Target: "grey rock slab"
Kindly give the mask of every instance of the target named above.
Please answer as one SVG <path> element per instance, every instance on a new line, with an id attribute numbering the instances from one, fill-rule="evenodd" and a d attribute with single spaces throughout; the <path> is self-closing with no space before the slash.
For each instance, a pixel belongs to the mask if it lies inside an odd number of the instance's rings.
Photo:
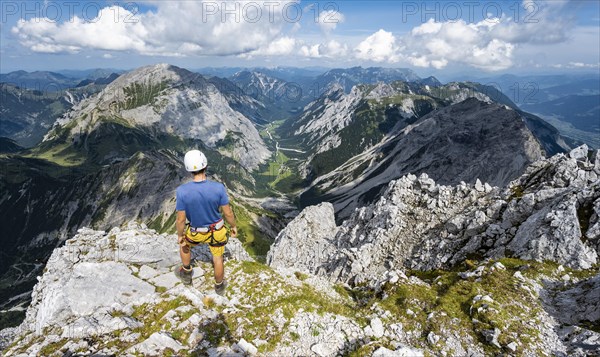
<path id="1" fill-rule="evenodd" d="M 50 326 L 65 319 L 69 316 L 86 316 L 94 314 L 103 309 L 107 311 L 114 305 L 124 305 L 136 301 L 145 296 L 154 294 L 154 287 L 140 279 L 136 278 L 126 264 L 118 262 L 107 261 L 98 263 L 84 262 L 75 265 L 68 276 L 46 283 L 41 300 L 37 306 L 36 325 L 40 327 Z"/>
<path id="2" fill-rule="evenodd" d="M 313 272 L 321 263 L 327 259 L 327 255 L 334 250 L 330 242 L 334 238 L 336 231 L 336 226 L 333 207 L 330 203 L 322 203 L 316 206 L 311 206 L 306 208 L 283 230 L 279 234 L 270 249 L 267 256 L 267 263 L 272 267 L 280 267 L 293 268 L 302 272 Z"/>
<path id="3" fill-rule="evenodd" d="M 371 320 L 370 325 L 371 328 L 373 332 L 374 337 L 379 338 L 383 337 L 385 330 L 382 322 L 380 318 L 375 318 Z"/>
<path id="4" fill-rule="evenodd" d="M 127 352 L 137 352 L 142 354 L 145 356 L 162 356 L 162 351 L 168 348 L 176 352 L 184 348 L 181 344 L 175 340 L 168 334 L 164 332 L 154 332 L 149 338 L 142 342 L 130 348 Z"/>
<path id="5" fill-rule="evenodd" d="M 569 157 L 578 160 L 582 160 L 587 159 L 588 151 L 589 150 L 588 146 L 584 144 L 574 149 L 569 152 Z"/>
<path id="6" fill-rule="evenodd" d="M 242 338 L 237 344 L 237 345 L 241 351 L 248 355 L 253 356 L 257 354 L 258 353 L 258 349 L 253 345 Z"/>
<path id="7" fill-rule="evenodd" d="M 146 280 L 150 279 L 160 274 L 157 270 L 147 265 L 142 265 L 139 270 L 138 275 L 139 278 Z"/>
<path id="8" fill-rule="evenodd" d="M 180 282 L 180 281 L 172 272 L 170 273 L 166 273 L 155 277 L 149 280 L 151 283 L 160 287 L 163 287 L 167 289 L 170 289 Z"/>
<path id="9" fill-rule="evenodd" d="M 553 300 L 553 305 L 557 308 L 558 318 L 561 322 L 571 324 L 576 324 L 582 321 L 588 321 L 595 322 L 600 320 L 600 274 L 575 284 L 570 288 L 566 290 L 557 292 Z"/>
<path id="10" fill-rule="evenodd" d="M 119 232 L 116 236 L 116 242 L 118 246 L 118 254 L 117 259 L 126 263 L 147 264 L 151 264 L 157 267 L 169 267 L 176 264 L 180 261 L 179 254 L 179 248 L 177 244 L 175 235 L 170 236 L 169 239 L 157 239 L 155 235 L 154 231 L 133 231 L 132 230 Z"/>

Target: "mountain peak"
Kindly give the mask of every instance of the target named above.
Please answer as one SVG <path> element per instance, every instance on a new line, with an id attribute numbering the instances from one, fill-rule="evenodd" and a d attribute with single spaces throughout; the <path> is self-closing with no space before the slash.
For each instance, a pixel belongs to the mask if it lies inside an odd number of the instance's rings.
<path id="1" fill-rule="evenodd" d="M 153 65 L 144 66 L 122 75 L 118 80 L 113 83 L 117 86 L 130 84 L 134 82 L 159 83 L 164 82 L 178 82 L 190 77 L 202 77 L 202 76 L 176 66 L 165 63 L 161 63 Z"/>

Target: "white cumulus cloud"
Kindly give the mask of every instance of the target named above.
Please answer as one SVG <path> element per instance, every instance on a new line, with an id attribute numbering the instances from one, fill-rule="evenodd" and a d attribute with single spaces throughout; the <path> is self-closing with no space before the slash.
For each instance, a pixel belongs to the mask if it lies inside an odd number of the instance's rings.
<path id="1" fill-rule="evenodd" d="M 326 11 L 321 11 L 317 19 L 318 25 L 324 33 L 329 33 L 335 29 L 339 23 L 345 22 L 345 16 L 340 12 L 336 10 L 324 10 Z"/>
<path id="2" fill-rule="evenodd" d="M 193 54 L 208 55 L 233 55 L 250 52 L 269 45 L 280 36 L 285 22 L 282 10 L 286 4 L 295 5 L 296 1 L 243 1 L 218 2 L 205 0 L 203 1 L 161 1 L 149 2 L 156 6 L 156 10 L 135 14 L 120 6 L 109 6 L 101 9 L 97 17 L 93 19 L 83 19 L 78 17 L 59 23 L 43 18 L 20 20 L 12 30 L 22 44 L 34 51 L 54 53 L 63 52 L 78 52 L 84 49 L 93 49 L 117 51 L 134 51 L 142 54 L 176 56 Z"/>
<path id="3" fill-rule="evenodd" d="M 478 22 L 428 20 L 404 34 L 393 33 L 388 29 L 381 29 L 365 37 L 333 36 L 338 24 L 346 21 L 344 14 L 335 10 L 320 11 L 316 24 L 321 30 L 321 39 L 312 38 L 300 31 L 302 27 L 299 22 L 292 23 L 284 17 L 294 11 L 285 11 L 286 6 L 299 8 L 299 13 L 313 12 L 314 8 L 300 8 L 299 0 L 271 1 L 228 1 L 198 0 L 194 1 L 143 1 L 153 6 L 152 10 L 135 14 L 118 5 L 107 6 L 93 19 L 73 18 L 60 23 L 45 19 L 19 20 L 11 30 L 20 43 L 35 52 L 56 53 L 75 53 L 87 50 L 124 51 L 148 55 L 173 56 L 236 56 L 244 58 L 265 57 L 299 57 L 312 59 L 407 64 L 418 67 L 441 69 L 454 65 L 467 66 L 490 71 L 504 70 L 518 64 L 520 56 L 531 56 L 558 43 L 567 43 L 573 36 L 574 19 L 569 16 L 568 0 L 541 1 L 524 0 L 517 6 L 511 8 L 518 12 L 488 18 Z M 575 55 L 568 59 L 554 60 L 551 63 L 562 62 L 565 66 L 578 67 L 567 62 L 577 63 L 588 57 Z M 597 39 L 597 32 L 591 33 L 584 38 Z"/>
<path id="4" fill-rule="evenodd" d="M 402 40 L 405 50 L 403 54 L 408 62 L 415 66 L 422 67 L 432 67 L 438 69 L 444 68 L 450 63 L 459 63 L 486 70 L 501 70 L 513 66 L 513 52 L 515 47 L 512 43 L 493 37 L 491 30 L 499 24 L 485 20 L 478 23 L 467 23 L 463 20 L 439 23 L 431 19 L 425 23 L 412 29 L 410 36 L 406 36 Z"/>
<path id="5" fill-rule="evenodd" d="M 490 71 L 503 70 L 515 65 L 515 53 L 526 47 L 559 43 L 568 40 L 569 31 L 573 26 L 573 20 L 565 11 L 568 0 L 542 1 L 524 0 L 520 5 L 513 8 L 520 10 L 510 16 L 505 14 L 498 18 L 490 17 L 475 23 L 469 23 L 463 20 L 439 22 L 431 19 L 413 28 L 404 36 L 396 37 L 390 32 L 380 30 L 364 39 L 355 49 L 355 56 L 358 60 L 393 63 L 400 61 L 418 67 L 432 67 L 440 70 L 451 64 L 464 65 Z"/>
<path id="6" fill-rule="evenodd" d="M 398 62 L 400 58 L 398 45 L 397 45 L 395 36 L 390 32 L 380 29 L 380 30 L 369 36 L 354 48 L 356 58 L 363 60 L 378 62 Z"/>
<path id="7" fill-rule="evenodd" d="M 253 51 L 246 53 L 240 54 L 240 57 L 250 59 L 256 56 L 284 56 L 292 54 L 295 50 L 297 45 L 297 39 L 287 36 L 283 36 L 266 45 L 259 48 Z"/>
<path id="8" fill-rule="evenodd" d="M 305 45 L 301 46 L 299 51 L 302 56 L 312 58 L 335 58 L 341 60 L 348 55 L 348 47 L 346 44 L 342 44 L 334 40 L 330 40 L 330 41 L 324 44 Z"/>

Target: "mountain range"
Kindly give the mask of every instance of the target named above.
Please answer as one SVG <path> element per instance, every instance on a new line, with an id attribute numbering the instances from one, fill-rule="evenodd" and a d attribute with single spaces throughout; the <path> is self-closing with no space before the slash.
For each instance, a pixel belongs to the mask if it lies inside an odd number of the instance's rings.
<path id="1" fill-rule="evenodd" d="M 235 275 L 250 270 L 271 277 L 285 274 L 283 280 L 275 280 L 288 300 L 311 291 L 333 320 L 340 306 L 355 304 L 359 315 L 345 316 L 349 330 L 331 346 L 289 333 L 290 319 L 303 311 L 287 316 L 288 304 L 279 305 L 286 319 L 254 310 L 282 323 L 281 339 L 258 348 L 267 355 L 279 352 L 325 355 L 367 349 L 364 338 L 376 338 L 380 347 L 432 353 L 470 350 L 463 344 L 473 342 L 473 354 L 505 351 L 518 333 L 499 340 L 489 316 L 480 315 L 486 325 L 468 327 L 470 332 L 437 348 L 442 329 L 418 328 L 414 339 L 402 334 L 381 341 L 380 322 L 391 332 L 400 310 L 373 316 L 363 310 L 362 291 L 389 305 L 383 292 L 401 300 L 400 309 L 412 309 L 398 291 L 424 285 L 414 279 L 387 291 L 380 277 L 394 270 L 398 276 L 412 271 L 425 284 L 434 284 L 426 275 L 439 269 L 491 269 L 492 259 L 504 261 L 512 275 L 530 260 L 551 260 L 588 279 L 595 273 L 597 204 L 598 154 L 584 146 L 572 150 L 577 140 L 564 138 L 556 128 L 519 106 L 498 89 L 475 82 L 440 83 L 435 77 L 421 78 L 408 69 L 354 68 L 318 71 L 287 68 L 208 70 L 203 74 L 162 63 L 119 74 L 82 79 L 56 96 L 2 83 L 8 101 L 2 103 L 2 123 L 13 123 L 0 142 L 0 203 L 2 258 L 0 265 L 0 327 L 15 326 L 25 319 L 20 329 L 1 333 L 22 339 L 7 349 L 8 355 L 57 353 L 62 348 L 72 352 L 164 354 L 152 348 L 167 343 L 174 350 L 232 353 L 262 344 L 261 339 L 272 334 L 259 330 L 250 334 L 229 319 L 237 347 L 222 348 L 225 339 L 211 340 L 200 327 L 206 342 L 201 348 L 186 325 L 178 337 L 164 325 L 146 330 L 152 320 L 136 302 L 121 300 L 119 310 L 77 310 L 75 302 L 57 306 L 52 299 L 61 283 L 75 291 L 94 266 L 116 269 L 121 280 L 139 287 L 139 298 L 148 300 L 146 308 L 184 297 L 196 302 L 197 324 L 222 324 L 209 316 L 224 312 L 201 302 L 205 294 L 189 293 L 166 277 L 176 260 L 156 261 L 150 251 L 136 249 L 142 262 L 130 257 L 111 267 L 103 253 L 118 251 L 141 237 L 155 242 L 171 255 L 167 237 L 174 229 L 174 189 L 189 178 L 180 163 L 185 152 L 195 147 L 207 154 L 209 177 L 227 185 L 240 231 L 238 247 L 242 262 L 234 262 Z M 131 343 L 110 347 L 101 338 L 96 345 L 52 326 L 69 325 L 68 331 L 103 336 L 124 330 Z M 269 293 L 258 303 L 234 283 L 239 300 L 218 300 L 220 305 L 244 314 L 245 307 L 272 303 Z M 307 236 L 328 255 L 317 265 L 299 235 Z M 514 350 L 540 352 L 540 341 L 528 329 L 526 335 L 538 342 L 517 344 Z M 85 259 L 73 261 L 67 255 L 71 245 L 86 247 Z M 53 338 L 34 343 L 35 326 L 50 328 L 44 333 Z M 320 286 L 341 305 L 327 305 L 318 291 Z M 555 345 L 558 351 L 579 351 L 574 344 Z M 148 265 L 157 274 L 142 275 L 141 265 Z M 192 316 L 172 314 L 178 325 Z M 302 257 L 288 260 L 289 247 Z M 56 272 L 61 263 L 69 266 L 67 274 Z M 447 286 L 458 287 L 456 271 Z M 381 259 L 369 265 L 369 251 Z M 581 329 L 583 318 L 568 322 Z M 302 310 L 310 315 L 312 301 Z M 375 268 L 371 274 L 362 262 Z"/>
<path id="2" fill-rule="evenodd" d="M 600 154 L 583 147 L 534 162 L 519 178 L 503 189 L 480 183 L 451 186 L 439 185 L 426 175 L 408 175 L 390 182 L 386 191 L 376 203 L 357 209 L 351 218 L 336 226 L 332 204 L 324 203 L 306 208 L 279 233 L 268 254 L 266 266 L 253 260 L 234 237 L 225 248 L 230 285 L 223 297 L 212 293 L 212 260 L 206 246 L 195 247 L 193 287 L 182 286 L 171 270 L 179 264 L 174 235 L 166 235 L 132 221 L 121 227 L 103 231 L 82 228 L 63 246 L 55 249 L 34 289 L 25 320 L 19 327 L 0 330 L 0 345 L 6 356 L 81 354 L 162 356 L 167 355 L 304 355 L 330 357 L 342 354 L 368 356 L 419 356 L 432 355 L 483 356 L 500 354 L 589 356 L 600 348 L 598 295 L 600 286 L 597 264 L 600 232 L 598 189 Z M 596 207 L 594 213 L 579 213 L 579 205 Z"/>
<path id="3" fill-rule="evenodd" d="M 575 144 L 584 143 L 593 148 L 600 148 L 598 125 L 600 127 L 600 122 L 597 111 L 600 106 L 600 75 L 594 74 L 534 75 L 524 76 L 506 75 L 482 78 L 473 78 L 472 80 L 495 88 L 516 103 L 521 109 L 539 116 L 557 128 L 568 140 L 572 140 Z"/>

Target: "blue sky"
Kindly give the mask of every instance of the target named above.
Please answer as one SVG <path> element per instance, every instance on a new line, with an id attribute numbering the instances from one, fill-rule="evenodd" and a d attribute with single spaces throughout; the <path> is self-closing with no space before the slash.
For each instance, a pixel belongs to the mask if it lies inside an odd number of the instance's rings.
<path id="1" fill-rule="evenodd" d="M 556 0 L 482 1 L 254 1 L 237 2 L 217 0 L 120 2 L 116 1 L 5 1 L 0 4 L 0 73 L 19 69 L 32 70 L 84 69 L 97 67 L 128 69 L 148 64 L 166 62 L 189 68 L 212 66 L 320 66 L 324 67 L 379 66 L 412 68 L 421 74 L 466 73 L 598 72 L 600 59 L 600 2 Z"/>

